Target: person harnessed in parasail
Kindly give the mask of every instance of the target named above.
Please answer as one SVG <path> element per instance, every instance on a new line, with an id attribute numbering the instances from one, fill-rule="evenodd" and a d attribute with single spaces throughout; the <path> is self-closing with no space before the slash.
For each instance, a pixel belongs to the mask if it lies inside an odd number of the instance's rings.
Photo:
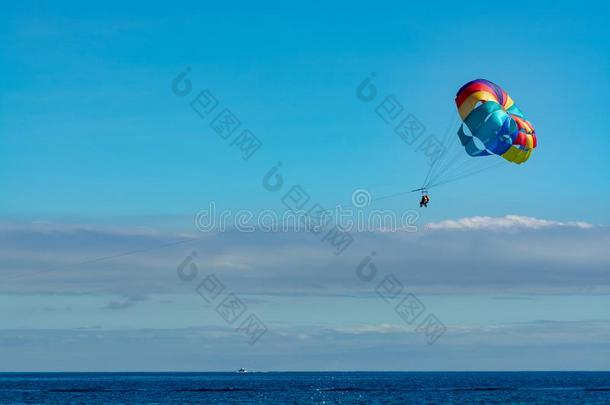
<path id="1" fill-rule="evenodd" d="M 420 208 L 422 207 L 426 207 L 427 209 L 427 204 L 429 203 L 430 199 L 428 195 L 427 194 L 423 194 L 421 199 L 420 202 Z"/>

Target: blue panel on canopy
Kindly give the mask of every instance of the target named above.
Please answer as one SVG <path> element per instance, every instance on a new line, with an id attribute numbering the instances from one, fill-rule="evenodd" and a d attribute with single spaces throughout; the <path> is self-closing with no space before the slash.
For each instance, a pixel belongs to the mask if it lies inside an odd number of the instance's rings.
<path id="1" fill-rule="evenodd" d="M 465 148 L 466 152 L 471 156 L 487 156 L 492 154 L 484 149 L 479 148 L 476 144 L 475 139 L 471 136 L 466 134 L 463 129 L 463 126 L 461 126 L 458 131 L 458 135 L 462 144 Z"/>

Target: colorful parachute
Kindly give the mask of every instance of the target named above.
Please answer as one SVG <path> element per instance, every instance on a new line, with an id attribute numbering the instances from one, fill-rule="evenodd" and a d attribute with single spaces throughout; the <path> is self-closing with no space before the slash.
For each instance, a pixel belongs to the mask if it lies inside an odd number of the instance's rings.
<path id="1" fill-rule="evenodd" d="M 500 155 L 508 161 L 520 164 L 526 161 L 537 144 L 535 131 L 531 123 L 527 120 L 508 94 L 497 85 L 485 79 L 479 79 L 468 82 L 459 89 L 455 100 L 459 114 L 464 123 L 458 130 L 458 136 L 467 153 L 472 156 Z M 469 129 L 470 135 L 464 131 L 464 125 Z"/>

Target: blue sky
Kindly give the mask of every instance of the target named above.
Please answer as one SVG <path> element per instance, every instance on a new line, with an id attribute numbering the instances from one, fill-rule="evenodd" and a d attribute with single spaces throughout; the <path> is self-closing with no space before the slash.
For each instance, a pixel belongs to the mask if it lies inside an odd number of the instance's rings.
<path id="1" fill-rule="evenodd" d="M 600 308 L 608 307 L 610 168 L 605 99 L 610 89 L 609 8 L 601 1 L 584 5 L 550 1 L 514 3 L 501 9 L 484 2 L 419 4 L 390 2 L 362 5 L 349 3 L 189 3 L 166 7 L 145 3 L 90 5 L 76 2 L 3 4 L 0 8 L 0 178 L 4 198 L 0 199 L 0 268 L 6 281 L 0 291 L 3 319 L 2 370 L 235 369 L 246 363 L 253 369 L 608 369 L 610 320 Z M 264 190 L 260 179 L 278 162 L 287 185 L 301 185 L 314 201 L 328 207 L 350 203 L 353 189 L 364 188 L 375 198 L 418 188 L 429 170 L 423 153 L 406 144 L 374 113 L 378 103 L 391 94 L 424 125 L 428 136 L 457 131 L 454 94 L 463 83 L 482 76 L 503 86 L 537 129 L 539 145 L 526 165 L 505 165 L 432 190 L 430 209 L 418 211 L 418 232 L 411 234 L 359 233 L 352 252 L 336 257 L 310 234 L 201 233 L 193 226 L 193 216 L 214 201 L 220 210 L 283 211 L 281 196 Z M 270 333 L 253 348 L 198 297 L 193 287 L 178 280 L 174 269 L 195 248 L 200 267 L 217 275 L 268 324 Z M 390 307 L 374 293 L 382 274 L 395 274 L 449 329 L 439 342 L 429 347 L 421 334 L 405 326 Z M 263 142 L 260 150 L 247 161 L 188 106 L 192 96 L 206 88 Z M 378 253 L 379 279 L 365 286 L 354 277 L 354 267 L 373 249 Z M 376 200 L 370 208 L 400 212 L 418 208 L 415 194 Z M 188 67 L 193 93 L 186 98 L 172 94 L 172 80 Z M 372 72 L 378 97 L 368 104 L 356 97 L 356 89 Z M 147 250 L 181 238 L 203 238 L 179 245 Z M 145 339 L 148 353 L 135 351 L 134 338 Z M 102 365 L 88 352 L 92 346 L 109 361 Z M 93 262 L 84 261 L 126 252 L 137 253 Z M 397 356 L 410 359 L 404 367 L 393 362 Z"/>

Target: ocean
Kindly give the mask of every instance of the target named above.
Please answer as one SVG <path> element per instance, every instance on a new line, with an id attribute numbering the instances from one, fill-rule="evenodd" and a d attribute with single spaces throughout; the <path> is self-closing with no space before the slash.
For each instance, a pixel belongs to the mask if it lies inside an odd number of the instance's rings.
<path id="1" fill-rule="evenodd" d="M 261 404 L 395 404 L 415 403 L 436 404 L 576 403 L 597 404 L 610 404 L 610 372 L 257 372 L 253 373 L 0 373 L 0 403 L 44 403 L 48 404 L 71 403 L 105 403 L 163 404 L 170 403 Z"/>

